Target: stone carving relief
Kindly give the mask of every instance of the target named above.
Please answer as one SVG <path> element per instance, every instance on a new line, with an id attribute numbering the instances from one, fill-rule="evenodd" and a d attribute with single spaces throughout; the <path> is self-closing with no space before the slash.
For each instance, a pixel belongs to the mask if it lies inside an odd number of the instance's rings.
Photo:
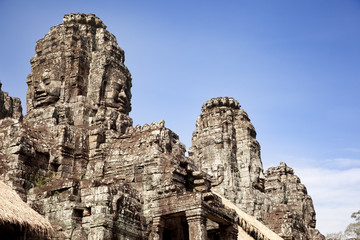
<path id="1" fill-rule="evenodd" d="M 315 229 L 315 213 L 311 199 L 300 181 L 287 166 L 282 165 L 264 173 L 260 155 L 260 145 L 256 139 L 256 132 L 247 114 L 235 99 L 227 97 L 213 98 L 205 103 L 197 120 L 189 157 L 185 157 L 186 147 L 179 141 L 179 136 L 166 127 L 164 121 L 134 127 L 130 117 L 132 80 L 130 72 L 124 64 L 124 52 L 117 44 L 115 36 L 108 32 L 104 23 L 93 14 L 70 13 L 64 16 L 63 23 L 51 28 L 49 33 L 37 42 L 34 56 L 31 61 L 31 71 L 26 80 L 28 85 L 27 98 L 27 115 L 22 117 L 20 99 L 10 97 L 0 90 L 0 178 L 15 189 L 23 199 L 53 224 L 54 232 L 52 239 L 167 239 L 175 240 L 190 239 L 236 239 L 238 227 L 248 226 L 244 219 L 240 221 L 233 210 L 226 207 L 214 191 L 234 202 L 237 206 L 266 224 L 286 239 L 291 234 L 309 239 L 316 235 L 320 240 L 322 235 Z M 265 239 L 263 234 L 255 233 L 251 227 L 245 227 L 257 239 Z M 295 227 L 300 224 L 307 230 L 301 231 Z M 271 221 L 279 213 L 283 218 Z"/>

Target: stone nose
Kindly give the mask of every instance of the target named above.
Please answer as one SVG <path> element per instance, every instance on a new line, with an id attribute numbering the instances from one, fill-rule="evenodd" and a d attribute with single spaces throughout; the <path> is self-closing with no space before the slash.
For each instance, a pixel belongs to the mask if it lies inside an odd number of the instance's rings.
<path id="1" fill-rule="evenodd" d="M 40 83 L 36 81 L 35 83 L 34 81 L 34 85 L 33 85 L 35 93 L 39 93 L 44 92 L 44 89 L 42 85 L 40 84 L 42 83 Z"/>
<path id="2" fill-rule="evenodd" d="M 44 92 L 44 90 L 41 86 L 37 85 L 39 86 L 34 86 L 35 93 L 36 92 Z"/>
<path id="3" fill-rule="evenodd" d="M 36 81 L 34 81 L 33 86 L 35 90 L 38 88 L 39 83 Z"/>
<path id="4" fill-rule="evenodd" d="M 265 177 L 262 170 L 260 170 L 259 180 L 260 179 L 261 180 L 265 180 Z"/>
<path id="5" fill-rule="evenodd" d="M 126 93 L 124 89 L 121 89 L 121 90 L 118 95 L 118 97 L 122 99 L 126 99 Z"/>

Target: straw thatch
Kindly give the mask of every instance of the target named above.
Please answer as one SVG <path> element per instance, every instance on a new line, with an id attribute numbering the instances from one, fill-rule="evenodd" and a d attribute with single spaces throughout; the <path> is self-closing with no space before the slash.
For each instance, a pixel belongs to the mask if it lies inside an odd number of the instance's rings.
<path id="1" fill-rule="evenodd" d="M 221 198 L 224 205 L 229 208 L 233 209 L 237 214 L 239 218 L 237 222 L 238 226 L 238 240 L 261 240 L 259 239 L 266 240 L 284 240 L 280 236 L 275 233 L 259 221 L 254 217 L 245 213 L 229 200 L 217 193 L 212 190 L 214 194 L 215 194 Z"/>
<path id="2" fill-rule="evenodd" d="M 0 225 L 9 224 L 13 224 L 28 232 L 33 233 L 44 235 L 50 235 L 53 230 L 51 224 L 43 217 L 26 204 L 17 194 L 17 193 L 8 186 L 1 181 L 0 182 Z"/>

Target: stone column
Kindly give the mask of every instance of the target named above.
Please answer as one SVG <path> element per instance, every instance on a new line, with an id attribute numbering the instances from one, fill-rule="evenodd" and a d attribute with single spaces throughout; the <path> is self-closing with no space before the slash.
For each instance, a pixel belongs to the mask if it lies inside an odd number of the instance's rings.
<path id="1" fill-rule="evenodd" d="M 238 230 L 236 225 L 229 225 L 227 226 L 220 226 L 220 232 L 219 237 L 220 235 L 220 240 L 237 240 Z"/>
<path id="2" fill-rule="evenodd" d="M 153 240 L 163 240 L 163 232 L 165 224 L 165 223 L 164 219 L 160 216 L 161 217 L 155 217 L 153 218 L 152 231 L 150 239 Z"/>
<path id="3" fill-rule="evenodd" d="M 194 210 L 186 211 L 186 217 L 189 228 L 189 240 L 207 240 L 206 220 L 206 215 L 202 209 L 196 209 Z"/>

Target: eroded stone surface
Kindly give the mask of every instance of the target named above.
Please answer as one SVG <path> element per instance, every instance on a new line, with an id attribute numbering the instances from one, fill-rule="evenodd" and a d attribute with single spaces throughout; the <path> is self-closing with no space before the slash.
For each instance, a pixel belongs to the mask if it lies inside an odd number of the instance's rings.
<path id="1" fill-rule="evenodd" d="M 0 90 L 0 155 L 1 162 L 0 178 L 17 191 L 22 198 L 52 223 L 56 232 L 52 239 L 213 239 L 236 239 L 237 226 L 248 226 L 242 219 L 240 224 L 235 212 L 223 205 L 221 198 L 211 192 L 211 188 L 237 204 L 240 208 L 262 221 L 287 239 L 323 239 L 315 228 L 315 214 L 311 200 L 301 182 L 286 165 L 268 170 L 265 179 L 260 154 L 260 146 L 256 139 L 256 132 L 247 114 L 233 98 L 214 98 L 204 104 L 193 135 L 193 144 L 189 152 L 189 157 L 185 156 L 185 147 L 174 132 L 165 127 L 164 121 L 133 127 L 129 113 L 131 109 L 131 76 L 124 63 L 124 51 L 118 47 L 115 37 L 107 31 L 103 22 L 93 14 L 73 14 L 64 15 L 63 23 L 51 28 L 49 33 L 36 43 L 36 52 L 31 61 L 31 72 L 27 79 L 27 113 L 22 121 L 20 102 Z M 268 239 L 251 229 L 246 229 L 256 239 Z"/>
<path id="2" fill-rule="evenodd" d="M 115 36 L 108 32 L 101 20 L 94 15 L 76 14 L 69 14 L 64 16 L 64 23 L 51 28 L 49 33 L 42 39 L 37 42 L 35 55 L 31 60 L 31 72 L 27 79 L 28 88 L 27 93 L 27 119 L 35 121 L 49 119 L 53 119 L 58 124 L 63 124 L 92 126 L 104 121 L 108 122 L 106 127 L 124 131 L 126 127 L 132 124 L 131 119 L 127 116 L 131 110 L 131 75 L 124 63 L 124 51 L 117 45 Z"/>
<path id="3" fill-rule="evenodd" d="M 282 163 L 279 167 L 269 168 L 264 176 L 260 153 L 260 146 L 256 139 L 256 132 L 246 112 L 240 108 L 240 104 L 232 98 L 224 98 L 218 97 L 207 101 L 202 107 L 202 112 L 196 123 L 196 129 L 193 134 L 192 145 L 189 151 L 189 156 L 195 161 L 195 165 L 210 175 L 213 189 L 233 202 L 244 211 L 261 221 L 285 239 L 325 239 L 316 229 L 315 212 L 312 201 L 304 185 L 300 183 L 300 179 L 295 175 L 293 170 Z"/>
<path id="4" fill-rule="evenodd" d="M 215 232 L 219 233 L 236 223 L 236 216 L 222 204 L 220 198 L 211 193 L 209 176 L 197 168 L 191 159 L 185 156 L 185 148 L 175 133 L 165 127 L 164 121 L 147 125 L 133 127 L 129 113 L 131 109 L 131 76 L 124 63 L 124 52 L 118 47 L 115 37 L 107 31 L 101 20 L 92 14 L 69 14 L 64 16 L 64 23 L 50 29 L 49 33 L 36 43 L 36 53 L 31 62 L 31 72 L 27 79 L 27 113 L 22 122 L 18 121 L 15 114 L 4 114 L 4 119 L 0 120 L 0 148 L 1 168 L 0 177 L 17 191 L 22 198 L 52 223 L 55 230 L 54 239 L 163 239 L 189 239 L 189 222 L 195 229 L 206 229 L 206 219 L 210 218 L 218 224 Z M 204 239 L 206 233 L 191 232 L 191 239 Z"/>
<path id="5" fill-rule="evenodd" d="M 193 133 L 192 146 L 189 151 L 190 158 L 194 159 L 196 165 L 211 176 L 212 184 L 215 190 L 227 198 L 236 203 L 246 212 L 260 219 L 263 217 L 262 206 L 266 199 L 264 193 L 264 177 L 262 163 L 260 157 L 260 146 L 256 138 L 256 132 L 246 112 L 240 108 L 240 104 L 235 99 L 226 97 L 224 98 L 214 98 L 208 101 L 203 105 L 201 114 L 197 119 L 195 132 Z"/>
<path id="6" fill-rule="evenodd" d="M 0 81 L 0 119 L 2 119 L 8 117 L 20 120 L 23 118 L 22 113 L 22 108 L 21 103 L 19 98 L 11 97 L 8 94 L 8 93 L 2 91 L 2 84 Z"/>
<path id="7" fill-rule="evenodd" d="M 308 195 L 306 187 L 302 184 L 299 178 L 294 174 L 294 170 L 282 162 L 279 166 L 269 168 L 266 172 L 265 191 L 266 195 L 270 197 L 271 201 L 271 206 L 265 214 L 264 222 L 267 225 L 285 239 L 325 239 L 316 228 L 316 214 L 311 197 Z"/>

